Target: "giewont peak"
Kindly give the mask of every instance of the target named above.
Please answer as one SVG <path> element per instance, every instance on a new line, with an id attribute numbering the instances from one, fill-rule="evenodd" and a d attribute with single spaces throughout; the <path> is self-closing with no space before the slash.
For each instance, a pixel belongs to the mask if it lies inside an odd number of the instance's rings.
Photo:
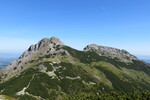
<path id="1" fill-rule="evenodd" d="M 48 55 L 52 54 L 50 55 L 57 54 L 65 51 L 62 50 L 57 48 L 60 46 L 64 45 L 63 41 L 62 43 L 61 40 L 55 37 L 50 37 L 52 38 L 44 38 L 37 43 L 38 44 L 32 45 L 30 46 L 17 60 L 13 62 L 4 69 L 4 73 L 8 75 L 6 76 L 9 77 L 13 76 L 12 73 L 19 73 L 18 72 L 18 70 L 24 70 L 27 68 L 22 66 L 26 66 L 26 64 L 30 64 L 32 61 L 36 61 L 37 60 L 41 57 L 46 57 L 44 56 Z M 17 74 L 13 74 L 15 75 Z"/>
<path id="2" fill-rule="evenodd" d="M 30 46 L 28 50 L 29 51 L 36 51 L 40 49 L 42 47 L 49 44 L 56 45 L 64 45 L 63 41 L 62 43 L 61 40 L 55 37 L 50 37 L 52 38 L 44 38 L 37 43 L 38 44 L 32 45 Z"/>
<path id="3" fill-rule="evenodd" d="M 42 45 L 49 44 L 60 45 L 64 45 L 64 44 L 59 38 L 55 37 L 50 37 L 52 38 L 43 38 L 42 40 L 38 42 L 39 46 L 44 46 Z"/>

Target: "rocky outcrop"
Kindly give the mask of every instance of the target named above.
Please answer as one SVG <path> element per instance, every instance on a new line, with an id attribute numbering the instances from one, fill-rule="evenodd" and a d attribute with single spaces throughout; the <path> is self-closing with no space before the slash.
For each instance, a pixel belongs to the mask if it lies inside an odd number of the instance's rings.
<path id="1" fill-rule="evenodd" d="M 84 51 L 94 51 L 100 55 L 100 56 L 104 56 L 113 58 L 117 58 L 124 62 L 129 62 L 133 60 L 139 60 L 139 59 L 131 54 L 125 50 L 122 50 L 110 47 L 95 45 L 97 44 L 93 44 L 86 46 L 84 49 Z"/>
<path id="2" fill-rule="evenodd" d="M 58 45 L 63 45 L 65 44 L 58 39 L 59 38 L 53 37 L 52 38 L 48 39 L 50 38 L 45 38 L 40 41 L 36 44 L 35 45 L 31 45 L 28 50 L 28 51 L 33 52 L 38 50 L 42 47 L 49 44 Z"/>
<path id="3" fill-rule="evenodd" d="M 59 45 L 64 45 L 63 41 L 62 43 L 61 40 L 55 37 L 51 37 L 53 38 L 48 39 L 50 38 L 45 38 L 38 42 L 37 44 L 33 45 L 30 46 L 27 51 L 24 52 L 23 55 L 20 56 L 20 58 L 23 58 L 28 56 L 29 55 L 30 55 L 35 52 L 39 50 L 44 47 L 48 46 L 49 48 L 50 49 L 54 51 L 54 47 L 58 46 Z"/>

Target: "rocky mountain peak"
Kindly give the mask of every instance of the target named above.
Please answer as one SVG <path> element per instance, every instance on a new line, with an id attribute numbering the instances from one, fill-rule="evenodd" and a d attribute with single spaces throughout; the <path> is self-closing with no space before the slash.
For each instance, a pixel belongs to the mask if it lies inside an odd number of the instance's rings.
<path id="1" fill-rule="evenodd" d="M 38 44 L 32 45 L 27 49 L 29 50 L 27 50 L 22 54 L 20 58 L 28 57 L 28 56 L 33 54 L 37 52 L 42 52 L 42 55 L 46 55 L 48 52 L 51 53 L 55 52 L 56 51 L 56 47 L 59 45 L 64 45 L 63 41 L 62 43 L 61 40 L 55 37 L 50 37 L 52 38 L 44 38 L 37 43 Z"/>
<path id="2" fill-rule="evenodd" d="M 92 45 L 87 45 L 84 49 L 84 51 L 94 51 L 100 55 L 100 56 L 104 56 L 113 58 L 117 58 L 122 61 L 125 62 L 129 62 L 133 60 L 139 60 L 139 59 L 131 54 L 127 51 L 126 50 L 122 50 L 110 47 L 97 45 L 95 44 L 90 44 Z"/>
<path id="3" fill-rule="evenodd" d="M 22 66 L 24 66 L 29 63 L 35 60 L 39 59 L 39 57 L 42 57 L 48 55 L 58 54 L 62 52 L 63 52 L 65 51 L 61 49 L 57 49 L 60 47 L 58 46 L 63 46 L 64 44 L 65 43 L 61 42 L 61 40 L 55 37 L 50 37 L 52 38 L 44 38 L 37 43 L 38 44 L 32 45 L 30 46 L 17 60 L 13 62 L 4 69 L 3 72 L 9 76 L 11 76 L 12 73 L 16 73 L 18 71 L 16 70 L 21 70 L 22 68 Z"/>
<path id="4" fill-rule="evenodd" d="M 36 51 L 40 49 L 41 47 L 51 44 L 52 45 L 56 45 L 54 46 L 59 45 L 64 45 L 63 41 L 62 43 L 61 40 L 55 37 L 50 37 L 52 38 L 44 38 L 37 43 L 38 44 L 32 45 L 30 46 L 28 50 L 29 51 Z"/>
<path id="5" fill-rule="evenodd" d="M 64 45 L 64 44 L 59 38 L 55 37 L 51 37 L 50 40 L 51 42 L 56 44 L 57 45 Z"/>

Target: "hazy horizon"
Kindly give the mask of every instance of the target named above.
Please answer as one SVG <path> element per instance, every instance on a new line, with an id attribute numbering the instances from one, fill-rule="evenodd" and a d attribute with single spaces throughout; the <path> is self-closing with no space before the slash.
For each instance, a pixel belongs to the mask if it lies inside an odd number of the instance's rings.
<path id="1" fill-rule="evenodd" d="M 4 59 L 10 58 L 11 60 L 11 58 L 14 59 L 15 57 L 15 59 L 20 57 L 23 53 L 25 51 L 21 52 L 17 52 L 19 53 L 15 52 L 0 52 L 0 60 L 1 58 Z M 150 56 L 146 56 L 138 55 L 134 55 L 137 57 L 142 60 L 150 60 Z M 27 47 L 26 51 L 28 49 Z M 130 52 L 129 51 L 129 53 L 130 53 Z"/>

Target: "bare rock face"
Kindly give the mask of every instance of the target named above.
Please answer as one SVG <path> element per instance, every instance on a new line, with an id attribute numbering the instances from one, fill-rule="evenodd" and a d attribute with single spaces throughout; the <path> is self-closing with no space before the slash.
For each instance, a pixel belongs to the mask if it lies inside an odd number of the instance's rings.
<path id="1" fill-rule="evenodd" d="M 56 47 L 58 45 L 64 45 L 63 41 L 62 43 L 61 40 L 57 39 L 59 38 L 53 37 L 52 38 L 48 39 L 50 38 L 45 38 L 40 41 L 36 44 L 35 45 L 31 45 L 28 50 L 23 53 L 23 56 L 22 54 L 20 58 L 23 58 L 28 56 L 29 55 L 30 55 L 35 52 L 39 50 L 43 47 L 48 45 L 49 47 L 49 48 L 53 49 L 53 47 Z"/>
<path id="2" fill-rule="evenodd" d="M 3 76 L 0 78 L 4 78 L 8 77 L 8 78 L 12 76 L 22 70 L 25 69 L 24 66 L 29 63 L 33 61 L 34 60 L 38 59 L 38 57 L 45 56 L 49 54 L 60 53 L 60 52 L 64 52 L 64 51 L 60 49 L 61 50 L 56 50 L 57 48 L 57 46 L 63 46 L 64 44 L 62 41 L 55 37 L 51 37 L 53 38 L 45 38 L 40 41 L 36 44 L 35 45 L 31 45 L 19 58 L 19 59 L 13 62 L 4 69 L 0 71 L 0 74 Z"/>
<path id="3" fill-rule="evenodd" d="M 97 44 L 93 44 L 86 46 L 84 49 L 84 51 L 94 51 L 100 55 L 100 56 L 104 56 L 113 58 L 117 58 L 124 62 L 129 62 L 133 60 L 140 60 L 138 58 L 132 55 L 128 52 L 126 50 L 122 50 L 110 47 L 95 45 Z"/>
<path id="4" fill-rule="evenodd" d="M 49 40 L 49 38 L 45 38 L 40 41 L 36 44 L 35 45 L 31 45 L 28 50 L 29 52 L 33 52 L 38 50 L 44 46 L 49 44 L 58 45 L 64 45 L 58 38 L 54 37 L 50 38 Z"/>
<path id="5" fill-rule="evenodd" d="M 31 45 L 28 50 L 28 51 L 33 52 L 38 50 L 43 47 L 43 46 L 48 44 L 59 45 L 63 45 L 65 44 L 58 39 L 59 38 L 53 37 L 52 38 L 48 39 L 50 38 L 45 38 L 40 41 L 36 44 L 35 45 Z"/>

